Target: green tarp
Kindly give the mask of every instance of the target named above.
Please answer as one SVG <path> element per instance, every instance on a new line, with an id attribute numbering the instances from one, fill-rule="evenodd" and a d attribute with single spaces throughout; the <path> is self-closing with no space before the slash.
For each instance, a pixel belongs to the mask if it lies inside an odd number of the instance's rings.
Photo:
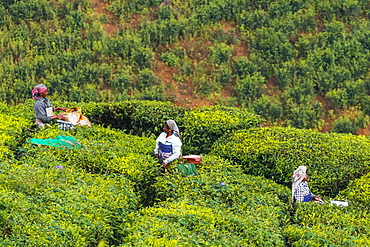
<path id="1" fill-rule="evenodd" d="M 177 167 L 178 170 L 184 177 L 198 175 L 199 173 L 197 172 L 195 164 L 189 163 L 187 164 L 179 164 Z"/>
<path id="2" fill-rule="evenodd" d="M 70 136 L 59 135 L 54 139 L 50 138 L 46 139 L 42 139 L 32 138 L 28 141 L 38 145 L 44 145 L 58 147 L 62 148 L 75 149 L 79 148 L 83 145 L 75 138 Z"/>

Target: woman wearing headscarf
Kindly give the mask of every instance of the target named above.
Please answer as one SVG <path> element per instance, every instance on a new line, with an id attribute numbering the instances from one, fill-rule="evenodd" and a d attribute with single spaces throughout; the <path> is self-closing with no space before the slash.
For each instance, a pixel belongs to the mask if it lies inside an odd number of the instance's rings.
<path id="1" fill-rule="evenodd" d="M 48 88 L 43 84 L 37 84 L 32 91 L 32 98 L 36 100 L 35 104 L 34 105 L 34 110 L 36 118 L 35 124 L 37 124 L 39 128 L 40 127 L 44 127 L 46 123 L 47 125 L 53 119 L 59 119 L 64 120 L 64 116 L 62 115 L 54 115 L 54 111 L 59 110 L 63 110 L 64 112 L 68 108 L 60 107 L 53 108 L 49 100 L 46 96 L 48 95 Z"/>
<path id="2" fill-rule="evenodd" d="M 181 154 L 181 149 L 182 143 L 180 139 L 180 134 L 178 126 L 174 120 L 167 120 L 163 126 L 163 131 L 156 140 L 156 146 L 154 150 L 155 156 L 159 159 L 159 163 L 166 169 L 168 166 L 168 164 L 177 159 Z"/>
<path id="3" fill-rule="evenodd" d="M 296 201 L 300 203 L 303 202 L 307 202 L 314 201 L 323 202 L 321 198 L 320 197 L 313 194 L 310 190 L 307 181 L 308 177 L 307 168 L 306 166 L 300 166 L 293 172 L 292 181 L 292 200 L 293 204 Z"/>

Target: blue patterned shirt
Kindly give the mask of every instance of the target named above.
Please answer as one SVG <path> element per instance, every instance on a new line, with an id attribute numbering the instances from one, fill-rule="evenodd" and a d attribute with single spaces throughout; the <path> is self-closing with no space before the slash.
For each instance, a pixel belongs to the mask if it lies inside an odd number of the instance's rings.
<path id="1" fill-rule="evenodd" d="M 294 197 L 299 203 L 304 202 L 308 202 L 312 200 L 310 199 L 314 196 L 311 192 L 308 186 L 308 185 L 307 181 L 303 181 L 305 182 L 301 182 L 297 187 L 294 193 Z"/>

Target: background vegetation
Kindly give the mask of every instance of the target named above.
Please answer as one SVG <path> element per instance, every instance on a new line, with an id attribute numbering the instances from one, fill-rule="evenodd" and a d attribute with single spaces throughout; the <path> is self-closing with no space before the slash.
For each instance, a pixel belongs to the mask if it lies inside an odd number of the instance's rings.
<path id="1" fill-rule="evenodd" d="M 150 0 L 76 0 L 37 0 L 8 0 L 0 2 L 0 100 L 12 104 L 23 102 L 30 97 L 30 91 L 37 83 L 44 83 L 49 86 L 55 97 L 63 101 L 90 102 L 114 102 L 129 99 L 167 101 L 175 102 L 179 106 L 222 105 L 243 107 L 264 117 L 269 125 L 275 125 L 317 129 L 321 131 L 368 134 L 370 95 L 369 48 L 369 2 L 359 0 L 311 1 L 295 0 L 255 1 L 205 0 L 170 1 Z"/>
<path id="2" fill-rule="evenodd" d="M 365 0 L 304 1 L 300 0 L 211 0 L 162 1 L 158 0 L 2 0 L 0 4 L 0 188 L 0 242 L 8 246 L 326 246 L 369 246 L 369 181 L 368 137 L 353 134 L 368 134 L 369 114 L 370 2 Z M 34 117 L 30 92 L 37 83 L 46 83 L 52 94 L 50 98 L 54 106 L 80 106 L 93 123 L 91 128 L 78 127 L 72 132 L 61 131 L 56 125 L 36 131 L 32 128 Z M 153 153 L 155 137 L 160 133 L 163 122 L 171 117 L 180 125 L 184 154 L 203 154 L 203 163 L 197 166 L 199 176 L 183 177 L 175 168 L 181 159 L 174 163 L 169 173 L 160 174 Z M 328 202 L 332 199 L 348 201 L 350 206 L 345 208 L 313 203 L 290 206 L 290 175 L 297 165 L 307 165 L 310 172 L 309 183 L 313 192 Z M 54 138 L 59 135 L 73 136 L 82 144 L 81 148 L 67 149 L 31 144 L 30 138 Z"/>

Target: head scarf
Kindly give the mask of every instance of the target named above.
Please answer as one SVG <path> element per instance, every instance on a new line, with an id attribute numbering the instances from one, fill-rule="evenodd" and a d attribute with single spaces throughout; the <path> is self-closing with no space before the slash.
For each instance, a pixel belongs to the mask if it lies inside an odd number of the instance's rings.
<path id="1" fill-rule="evenodd" d="M 293 172 L 292 181 L 292 198 L 294 198 L 294 193 L 297 187 L 302 181 L 306 176 L 307 171 L 307 167 L 305 166 L 300 166 Z"/>
<path id="2" fill-rule="evenodd" d="M 166 123 L 169 128 L 170 129 L 171 129 L 174 135 L 178 137 L 180 137 L 180 132 L 178 127 L 175 121 L 173 120 L 167 120 Z"/>
<path id="3" fill-rule="evenodd" d="M 39 95 L 41 94 L 47 90 L 48 88 L 43 84 L 39 84 L 33 88 L 32 93 L 32 98 L 37 100 Z"/>

